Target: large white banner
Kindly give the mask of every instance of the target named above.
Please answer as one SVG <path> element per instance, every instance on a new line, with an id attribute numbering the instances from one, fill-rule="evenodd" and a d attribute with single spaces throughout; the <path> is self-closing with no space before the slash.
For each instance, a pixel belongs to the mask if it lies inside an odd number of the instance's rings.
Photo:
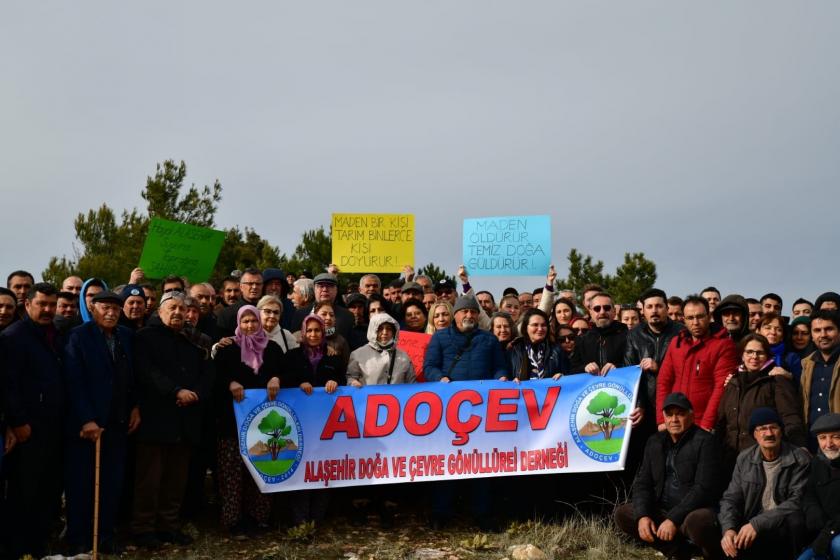
<path id="1" fill-rule="evenodd" d="M 247 390 L 244 401 L 234 404 L 242 457 L 262 492 L 480 477 L 622 470 L 632 429 L 628 419 L 636 399 L 640 375 L 638 366 L 613 370 L 605 377 L 583 374 L 567 375 L 558 380 L 536 380 L 519 383 L 488 381 L 373 386 L 362 388 L 341 387 L 333 395 L 316 388 L 310 396 L 299 389 L 282 389 L 274 401 L 267 401 L 266 390 Z"/>

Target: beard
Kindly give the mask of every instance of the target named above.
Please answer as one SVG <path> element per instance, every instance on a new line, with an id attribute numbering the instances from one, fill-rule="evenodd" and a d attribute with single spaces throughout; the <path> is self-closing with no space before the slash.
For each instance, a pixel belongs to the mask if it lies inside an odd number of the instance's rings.
<path id="1" fill-rule="evenodd" d="M 822 450 L 823 453 L 826 457 L 827 458 L 832 461 L 837 459 L 840 458 L 840 449 L 836 449 L 834 450 Z"/>
<path id="2" fill-rule="evenodd" d="M 476 325 L 476 322 L 468 318 L 462 319 L 460 330 L 463 332 L 469 332 L 475 329 Z"/>

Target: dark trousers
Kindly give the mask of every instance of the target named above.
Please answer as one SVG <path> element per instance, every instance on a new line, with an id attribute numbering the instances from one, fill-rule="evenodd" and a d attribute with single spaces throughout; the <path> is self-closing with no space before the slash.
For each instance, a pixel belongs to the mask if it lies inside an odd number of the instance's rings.
<path id="1" fill-rule="evenodd" d="M 331 490 L 327 489 L 320 489 L 316 490 L 303 490 L 288 492 L 285 496 L 288 502 L 292 515 L 293 524 L 298 525 L 305 522 L 310 522 L 321 523 L 324 519 L 326 515 L 330 500 Z"/>
<path id="2" fill-rule="evenodd" d="M 801 513 L 797 513 L 786 516 L 782 525 L 776 529 L 758 533 L 753 545 L 747 549 L 738 551 L 737 559 L 767 559 L 772 558 L 776 559 L 795 558 L 801 551 L 804 545 L 803 540 L 805 529 L 804 519 Z"/>
<path id="3" fill-rule="evenodd" d="M 454 500 L 461 493 L 470 493 L 470 511 L 475 519 L 481 521 L 490 516 L 492 502 L 491 491 L 491 480 L 487 478 L 476 478 L 463 480 L 451 480 L 432 483 L 432 516 L 440 521 L 446 521 L 454 515 Z"/>
<path id="4" fill-rule="evenodd" d="M 67 524 L 66 541 L 72 545 L 92 546 L 92 523 L 94 507 L 95 444 L 76 435 L 66 438 L 65 473 L 65 481 Z M 124 483 L 127 438 L 124 427 L 113 426 L 106 428 L 102 435 L 100 447 L 99 535 L 100 541 L 113 539 L 115 535 L 115 525 Z"/>
<path id="5" fill-rule="evenodd" d="M 138 442 L 136 448 L 136 470 L 133 517 L 131 525 L 132 533 L 136 535 L 157 531 L 174 532 L 180 530 L 179 513 L 184 492 L 189 464 L 190 446 L 183 444 L 158 444 Z"/>
<path id="6" fill-rule="evenodd" d="M 58 431 L 49 431 L 42 427 L 34 426 L 32 430 L 32 435 L 26 443 L 19 443 L 5 459 L 8 469 L 9 540 L 12 557 L 17 558 L 26 554 L 39 558 L 45 555 L 50 535 L 51 524 L 56 515 L 61 493 L 62 466 L 62 437 Z"/>
<path id="7" fill-rule="evenodd" d="M 678 528 L 677 535 L 673 541 L 668 542 L 657 539 L 651 544 L 641 540 L 638 531 L 638 525 L 632 503 L 627 503 L 618 507 L 614 514 L 615 523 L 623 532 L 638 542 L 645 544 L 649 544 L 667 556 L 671 556 L 679 558 L 691 558 L 690 550 L 686 545 L 686 538 L 699 547 L 705 559 L 723 559 L 724 555 L 720 545 L 721 533 L 717 525 L 715 512 L 708 508 L 703 508 L 692 511 Z M 657 528 L 665 519 L 664 512 L 659 511 L 652 518 Z"/>

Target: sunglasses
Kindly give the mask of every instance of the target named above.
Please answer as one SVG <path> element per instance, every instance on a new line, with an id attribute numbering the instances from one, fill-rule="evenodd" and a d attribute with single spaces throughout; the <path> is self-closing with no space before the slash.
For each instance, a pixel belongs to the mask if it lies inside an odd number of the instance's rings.
<path id="1" fill-rule="evenodd" d="M 576 335 L 571 334 L 573 335 L 569 335 L 559 336 L 556 339 L 558 343 L 565 343 L 574 341 L 576 339 Z"/>
<path id="2" fill-rule="evenodd" d="M 590 329 L 588 328 L 575 328 L 577 329 L 572 329 L 577 333 L 575 334 L 580 335 L 585 333 Z"/>
<path id="3" fill-rule="evenodd" d="M 594 312 L 599 313 L 603 310 L 604 312 L 608 312 L 612 311 L 613 307 L 613 305 L 608 304 L 606 305 L 601 306 L 603 305 L 592 306 L 592 308 L 591 308 Z"/>

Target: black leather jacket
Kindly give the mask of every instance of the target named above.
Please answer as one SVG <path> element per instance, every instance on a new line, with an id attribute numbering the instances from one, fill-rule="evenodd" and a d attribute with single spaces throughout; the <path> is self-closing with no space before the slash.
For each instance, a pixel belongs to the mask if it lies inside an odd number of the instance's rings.
<path id="1" fill-rule="evenodd" d="M 660 367 L 663 361 L 671 340 L 685 329 L 684 325 L 668 319 L 660 333 L 654 333 L 646 323 L 639 324 L 628 333 L 623 365 L 627 366 L 639 364 L 643 358 L 652 358 Z M 643 370 L 640 385 L 640 405 L 652 411 L 656 411 L 656 376 L 658 372 Z"/>
<path id="2" fill-rule="evenodd" d="M 572 370 L 576 372 L 583 372 L 586 365 L 592 362 L 597 362 L 599 369 L 609 362 L 618 367 L 624 366 L 624 357 L 626 345 L 627 327 L 622 322 L 614 321 L 604 328 L 596 327 L 591 329 L 577 341 L 576 348 L 577 360 L 572 364 Z"/>

